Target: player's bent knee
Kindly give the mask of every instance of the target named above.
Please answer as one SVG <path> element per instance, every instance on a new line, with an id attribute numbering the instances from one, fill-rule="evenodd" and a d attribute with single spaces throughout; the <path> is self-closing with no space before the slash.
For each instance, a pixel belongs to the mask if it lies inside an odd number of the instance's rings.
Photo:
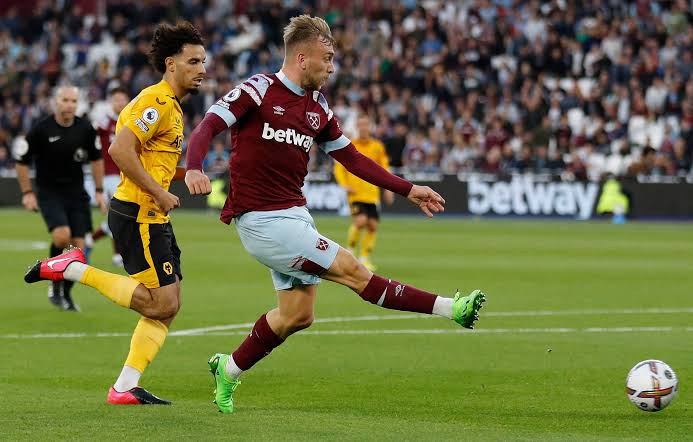
<path id="1" fill-rule="evenodd" d="M 177 287 L 171 285 L 155 289 L 150 289 L 150 301 L 145 309 L 146 311 L 145 315 L 152 319 L 160 320 L 172 318 L 177 314 L 180 308 L 179 298 L 177 294 Z"/>
<path id="2" fill-rule="evenodd" d="M 177 301 L 167 303 L 159 303 L 145 310 L 144 315 L 145 316 L 151 319 L 158 320 L 163 320 L 172 318 L 176 316 L 179 310 L 179 306 Z"/>
<path id="3" fill-rule="evenodd" d="M 294 332 L 305 329 L 311 326 L 314 321 L 314 316 L 311 312 L 311 314 L 299 315 L 292 317 L 290 321 L 289 328 Z"/>
<path id="4" fill-rule="evenodd" d="M 170 297 L 164 298 L 162 297 L 161 301 L 159 304 L 158 313 L 162 318 L 159 319 L 164 319 L 174 317 L 178 313 L 180 306 L 178 300 L 174 298 L 172 300 Z"/>

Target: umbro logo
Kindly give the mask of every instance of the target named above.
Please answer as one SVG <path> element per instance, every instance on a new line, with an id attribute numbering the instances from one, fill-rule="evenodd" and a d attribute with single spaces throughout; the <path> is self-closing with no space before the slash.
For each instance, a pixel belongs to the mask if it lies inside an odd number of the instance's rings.
<path id="1" fill-rule="evenodd" d="M 53 143 L 61 139 L 61 136 L 53 136 L 48 138 L 49 143 Z"/>
<path id="2" fill-rule="evenodd" d="M 285 109 L 280 106 L 273 106 L 274 114 L 279 115 L 284 115 Z"/>

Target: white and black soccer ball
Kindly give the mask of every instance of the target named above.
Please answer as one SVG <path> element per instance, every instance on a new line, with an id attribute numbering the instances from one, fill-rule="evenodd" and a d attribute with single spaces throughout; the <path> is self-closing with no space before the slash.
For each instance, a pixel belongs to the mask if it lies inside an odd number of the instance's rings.
<path id="1" fill-rule="evenodd" d="M 626 386 L 625 390 L 629 400 L 638 408 L 644 411 L 656 412 L 665 408 L 673 401 L 677 394 L 678 390 L 678 379 L 673 369 L 667 364 L 659 360 L 645 360 L 636 364 L 629 372 L 626 381 Z"/>

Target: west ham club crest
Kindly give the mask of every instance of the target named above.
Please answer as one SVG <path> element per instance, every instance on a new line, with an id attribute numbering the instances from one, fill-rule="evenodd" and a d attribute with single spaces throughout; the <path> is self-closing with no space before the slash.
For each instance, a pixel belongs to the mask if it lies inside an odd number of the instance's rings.
<path id="1" fill-rule="evenodd" d="M 312 112 L 306 112 L 306 116 L 309 123 L 314 130 L 318 130 L 320 126 L 320 116 L 318 113 Z"/>

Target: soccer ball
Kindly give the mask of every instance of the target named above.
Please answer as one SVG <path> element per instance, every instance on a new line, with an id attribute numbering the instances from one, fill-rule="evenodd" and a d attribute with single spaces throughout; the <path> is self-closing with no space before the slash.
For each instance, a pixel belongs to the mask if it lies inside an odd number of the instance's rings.
<path id="1" fill-rule="evenodd" d="M 629 400 L 638 408 L 644 411 L 656 412 L 666 408 L 673 400 L 676 396 L 678 391 L 678 380 L 676 374 L 670 366 L 659 360 L 645 360 L 636 364 L 629 372 L 626 381 L 626 386 L 625 390 Z"/>

